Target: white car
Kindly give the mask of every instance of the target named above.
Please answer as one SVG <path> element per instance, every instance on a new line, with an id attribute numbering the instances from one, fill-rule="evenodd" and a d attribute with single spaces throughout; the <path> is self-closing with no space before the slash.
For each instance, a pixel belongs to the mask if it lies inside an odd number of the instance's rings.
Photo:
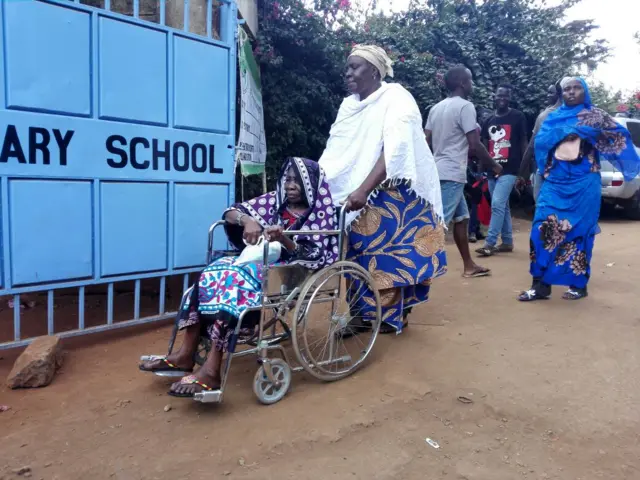
<path id="1" fill-rule="evenodd" d="M 640 220 L 640 175 L 634 179 L 628 182 L 624 181 L 622 173 L 615 169 L 612 164 L 604 160 L 601 163 L 601 178 L 603 206 L 614 206 L 618 205 L 622 207 L 627 217 L 636 220 Z M 640 120 L 631 118 L 619 117 L 615 117 L 616 121 L 627 128 L 631 135 L 636 150 L 640 155 Z"/>

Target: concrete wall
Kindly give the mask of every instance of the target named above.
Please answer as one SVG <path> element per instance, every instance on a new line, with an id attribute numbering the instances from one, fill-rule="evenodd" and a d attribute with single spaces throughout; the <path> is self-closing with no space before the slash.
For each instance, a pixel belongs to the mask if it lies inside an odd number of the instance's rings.
<path id="1" fill-rule="evenodd" d="M 238 5 L 238 10 L 240 17 L 246 21 L 245 27 L 253 37 L 257 36 L 258 30 L 258 21 L 257 0 L 236 0 Z"/>

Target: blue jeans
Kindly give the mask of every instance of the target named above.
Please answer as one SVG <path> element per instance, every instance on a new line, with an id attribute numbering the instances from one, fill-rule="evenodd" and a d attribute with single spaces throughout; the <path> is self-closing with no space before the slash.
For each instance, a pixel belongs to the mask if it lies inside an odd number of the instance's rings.
<path id="1" fill-rule="evenodd" d="M 444 219 L 446 225 L 449 225 L 453 220 L 453 224 L 462 222 L 470 217 L 468 208 L 464 194 L 464 188 L 465 184 L 453 181 L 440 181 L 443 207 Z"/>
<path id="2" fill-rule="evenodd" d="M 499 234 L 501 237 L 502 243 L 506 245 L 513 245 L 512 227 L 512 223 L 509 202 L 509 198 L 516 182 L 516 175 L 504 175 L 497 178 L 489 178 L 489 188 L 491 195 L 491 218 L 486 244 L 489 246 L 496 246 Z"/>

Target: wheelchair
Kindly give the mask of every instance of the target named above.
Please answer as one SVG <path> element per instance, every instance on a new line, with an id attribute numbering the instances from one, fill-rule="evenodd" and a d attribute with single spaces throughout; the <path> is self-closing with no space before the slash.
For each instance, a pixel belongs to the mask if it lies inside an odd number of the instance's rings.
<path id="1" fill-rule="evenodd" d="M 352 374 L 361 367 L 369 355 L 377 338 L 382 320 L 380 294 L 370 273 L 359 265 L 345 259 L 347 232 L 345 225 L 345 211 L 341 209 L 338 230 L 284 231 L 289 236 L 304 234 L 339 235 L 339 260 L 333 264 L 313 272 L 298 265 L 268 264 L 269 242 L 264 241 L 261 305 L 245 310 L 237 321 L 229 341 L 227 355 L 223 360 L 220 389 L 195 393 L 194 400 L 204 403 L 221 403 L 230 371 L 232 359 L 252 355 L 257 357 L 258 368 L 253 380 L 253 392 L 262 404 L 269 405 L 280 401 L 290 389 L 293 372 L 305 371 L 318 380 L 328 382 L 339 380 Z M 224 256 L 239 256 L 240 250 L 214 250 L 214 234 L 225 223 L 223 219 L 215 223 L 209 229 L 206 264 Z M 178 331 L 179 318 L 193 287 L 189 287 L 183 294 L 169 344 L 167 356 L 172 352 Z M 209 337 L 201 336 L 194 360 L 197 365 L 203 365 L 211 348 Z M 260 316 L 253 336 L 240 338 L 239 334 L 243 324 L 251 314 Z M 358 306 L 363 301 L 358 297 L 366 288 L 373 294 L 366 299 L 367 308 L 364 314 Z M 166 377 L 181 377 L 188 372 L 160 371 L 156 375 Z M 142 362 L 161 358 L 157 354 L 140 357 Z"/>

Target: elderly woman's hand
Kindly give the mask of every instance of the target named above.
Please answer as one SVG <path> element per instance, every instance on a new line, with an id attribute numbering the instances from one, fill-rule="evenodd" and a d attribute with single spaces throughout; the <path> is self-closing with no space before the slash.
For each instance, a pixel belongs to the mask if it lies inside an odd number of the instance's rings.
<path id="1" fill-rule="evenodd" d="M 245 242 L 251 245 L 256 245 L 262 233 L 262 229 L 259 223 L 252 218 L 247 216 L 243 218 L 244 227 L 243 234 L 243 238 Z"/>
<path id="2" fill-rule="evenodd" d="M 280 242 L 284 248 L 292 254 L 296 252 L 297 245 L 292 238 L 284 234 L 284 228 L 279 225 L 274 226 L 266 227 L 265 234 L 266 240 L 269 242 Z"/>
<path id="3" fill-rule="evenodd" d="M 367 202 L 368 196 L 365 192 L 360 189 L 357 189 L 349 195 L 346 200 L 344 206 L 347 212 L 357 211 L 361 209 L 365 206 Z"/>
<path id="4" fill-rule="evenodd" d="M 283 227 L 279 225 L 271 226 L 265 229 L 265 236 L 268 241 L 271 242 L 277 241 L 284 244 L 284 238 L 283 231 L 284 231 Z"/>

